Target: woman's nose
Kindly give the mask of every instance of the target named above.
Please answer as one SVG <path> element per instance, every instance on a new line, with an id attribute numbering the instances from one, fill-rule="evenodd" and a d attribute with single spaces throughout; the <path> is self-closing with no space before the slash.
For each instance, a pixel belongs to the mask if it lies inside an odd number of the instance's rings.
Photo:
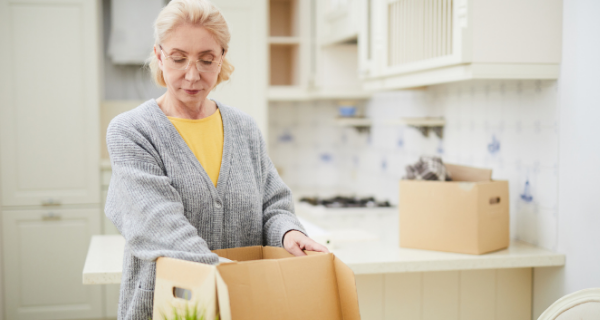
<path id="1" fill-rule="evenodd" d="M 196 65 L 195 63 L 191 63 L 188 69 L 186 70 L 185 77 L 186 80 L 191 82 L 196 81 L 200 79 L 200 74 L 196 67 Z"/>

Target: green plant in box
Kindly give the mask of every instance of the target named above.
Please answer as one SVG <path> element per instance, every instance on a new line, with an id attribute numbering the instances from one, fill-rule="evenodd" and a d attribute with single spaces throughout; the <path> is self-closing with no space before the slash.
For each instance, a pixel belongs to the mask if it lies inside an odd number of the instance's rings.
<path id="1" fill-rule="evenodd" d="M 198 308 L 196 307 L 189 308 L 185 308 L 183 313 L 182 313 L 176 309 L 178 308 L 173 307 L 173 315 L 172 317 L 168 317 L 163 314 L 161 316 L 162 320 L 210 320 L 205 318 L 204 311 L 199 314 L 198 313 Z M 217 314 L 214 320 L 219 320 L 219 315 Z M 151 318 L 148 320 L 152 320 Z"/>

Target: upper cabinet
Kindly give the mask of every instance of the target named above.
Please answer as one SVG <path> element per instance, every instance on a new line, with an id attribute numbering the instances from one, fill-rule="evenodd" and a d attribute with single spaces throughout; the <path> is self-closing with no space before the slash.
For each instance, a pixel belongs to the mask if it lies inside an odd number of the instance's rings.
<path id="1" fill-rule="evenodd" d="M 321 44 L 326 45 L 343 43 L 344 42 L 356 42 L 359 31 L 359 20 L 361 15 L 360 8 L 360 0 L 320 0 L 318 8 L 319 36 Z"/>
<path id="2" fill-rule="evenodd" d="M 367 89 L 378 90 L 408 88 L 471 79 L 557 79 L 561 57 L 562 0 L 359 0 L 362 16 L 360 27 L 359 72 Z"/>
<path id="3" fill-rule="evenodd" d="M 358 75 L 358 50 L 357 41 L 358 31 L 357 24 L 352 22 L 357 20 L 359 15 L 357 0 L 269 0 L 269 51 L 270 55 L 268 100 L 348 99 L 369 97 L 369 93 L 363 90 Z"/>
<path id="4" fill-rule="evenodd" d="M 32 1 L 0 0 L 0 111 L 0 169 L 2 197 L 0 201 L 3 206 L 31 206 L 69 204 L 100 204 L 100 198 L 98 166 L 100 141 L 99 128 L 100 74 L 99 70 L 100 52 L 100 2 L 83 0 L 63 1 Z"/>
<path id="5" fill-rule="evenodd" d="M 278 97 L 297 97 L 309 92 L 314 85 L 312 74 L 314 69 L 312 55 L 312 43 L 313 31 L 311 27 L 313 23 L 311 0 L 270 0 L 268 9 L 269 15 L 269 35 L 268 40 L 270 64 L 269 69 L 269 98 Z"/>

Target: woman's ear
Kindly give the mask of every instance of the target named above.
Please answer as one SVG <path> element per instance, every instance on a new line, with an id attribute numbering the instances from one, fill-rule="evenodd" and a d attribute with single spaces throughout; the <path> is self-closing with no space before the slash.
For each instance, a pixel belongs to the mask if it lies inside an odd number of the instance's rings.
<path id="1" fill-rule="evenodd" d="M 153 50 L 156 58 L 158 62 L 158 66 L 162 72 L 163 69 L 163 63 L 161 57 L 161 49 L 156 45 L 154 45 Z"/>

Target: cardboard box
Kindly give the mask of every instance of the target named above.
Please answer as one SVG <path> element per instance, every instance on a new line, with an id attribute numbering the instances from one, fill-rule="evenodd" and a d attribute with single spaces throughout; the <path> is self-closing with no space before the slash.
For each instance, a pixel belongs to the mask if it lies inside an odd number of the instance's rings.
<path id="1" fill-rule="evenodd" d="M 174 308 L 182 315 L 185 309 L 194 309 L 203 310 L 206 320 L 213 320 L 218 312 L 221 320 L 242 320 L 246 319 L 263 320 L 299 319 L 354 320 L 360 319 L 355 281 L 353 271 L 331 253 L 327 254 L 307 251 L 306 257 L 294 257 L 283 248 L 255 246 L 212 251 L 220 256 L 236 261 L 215 266 L 164 257 L 157 260 L 154 300 L 153 319 L 173 319 Z"/>
<path id="2" fill-rule="evenodd" d="M 399 208 L 400 212 L 400 247 L 473 254 L 480 254 L 507 248 L 509 244 L 509 202 L 508 181 L 491 181 L 491 170 L 446 164 L 454 181 L 449 182 L 412 180 L 401 180 Z"/>

